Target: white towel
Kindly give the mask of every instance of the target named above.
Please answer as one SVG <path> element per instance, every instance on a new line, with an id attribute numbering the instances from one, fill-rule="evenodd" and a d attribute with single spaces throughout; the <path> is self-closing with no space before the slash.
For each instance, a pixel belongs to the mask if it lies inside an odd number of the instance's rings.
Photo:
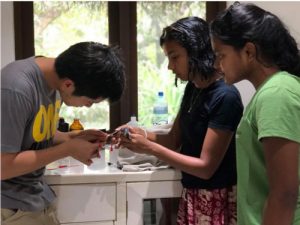
<path id="1" fill-rule="evenodd" d="M 119 168 L 122 168 L 123 171 L 138 171 L 155 170 L 169 168 L 171 167 L 166 163 L 159 159 L 155 156 L 146 154 L 141 154 L 133 152 L 126 148 L 120 148 L 118 152 L 119 152 L 117 159 L 117 163 Z M 169 125 L 163 125 L 155 126 L 147 130 L 161 134 L 169 132 L 171 125 L 172 124 L 167 124 Z"/>

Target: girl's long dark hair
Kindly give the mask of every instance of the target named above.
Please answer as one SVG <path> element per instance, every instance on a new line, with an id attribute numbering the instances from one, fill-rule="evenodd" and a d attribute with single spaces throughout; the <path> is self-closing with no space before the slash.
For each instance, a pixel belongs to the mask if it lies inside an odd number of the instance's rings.
<path id="1" fill-rule="evenodd" d="M 174 41 L 186 49 L 189 59 L 189 75 L 196 76 L 200 76 L 205 79 L 209 79 L 213 75 L 215 71 L 214 65 L 215 57 L 211 44 L 209 33 L 209 26 L 207 22 L 200 18 L 196 17 L 187 17 L 178 20 L 169 26 L 165 27 L 160 38 L 160 45 L 162 46 L 165 42 L 170 41 Z"/>
<path id="2" fill-rule="evenodd" d="M 199 76 L 207 80 L 208 79 L 213 76 L 216 71 L 214 67 L 215 57 L 211 44 L 209 33 L 209 26 L 207 22 L 202 19 L 198 17 L 187 17 L 178 20 L 169 26 L 165 27 L 160 38 L 160 44 L 162 47 L 164 43 L 168 41 L 175 41 L 181 46 L 186 49 L 188 55 L 189 61 L 189 80 L 195 76 Z M 180 110 L 186 107 L 189 102 L 195 87 L 193 83 L 190 80 L 186 86 L 185 90 L 181 104 Z M 177 81 L 175 80 L 175 86 Z"/>
<path id="3" fill-rule="evenodd" d="M 276 66 L 280 68 L 280 70 L 286 71 L 296 76 L 300 76 L 300 56 L 298 47 L 296 42 L 281 20 L 275 15 L 253 4 L 245 4 L 236 2 L 226 10 L 218 15 L 210 24 L 210 31 L 212 36 L 220 40 L 226 45 L 230 45 L 237 49 L 241 49 L 247 42 L 252 42 L 256 47 L 258 54 L 258 60 L 266 66 Z"/>

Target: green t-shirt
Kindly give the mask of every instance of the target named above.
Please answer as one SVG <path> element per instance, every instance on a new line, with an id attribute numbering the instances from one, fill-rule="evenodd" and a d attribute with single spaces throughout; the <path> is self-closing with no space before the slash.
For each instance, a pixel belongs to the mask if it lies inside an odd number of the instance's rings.
<path id="1" fill-rule="evenodd" d="M 247 107 L 241 120 L 236 134 L 237 144 L 237 160 L 238 182 L 238 225 L 261 225 L 263 208 L 269 191 L 268 181 L 266 173 L 264 154 L 261 142 L 259 140 L 264 137 L 282 137 L 300 143 L 300 78 L 292 75 L 286 72 L 281 71 L 268 78 L 259 88 Z M 300 197 L 298 197 L 297 209 L 295 214 L 294 225 L 300 225 Z"/>

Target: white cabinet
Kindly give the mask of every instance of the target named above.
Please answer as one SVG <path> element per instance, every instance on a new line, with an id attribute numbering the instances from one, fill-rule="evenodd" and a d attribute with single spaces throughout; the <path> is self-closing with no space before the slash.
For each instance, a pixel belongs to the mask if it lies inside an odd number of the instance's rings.
<path id="1" fill-rule="evenodd" d="M 115 224 L 111 221 L 106 221 L 108 222 L 92 222 L 76 223 L 61 223 L 61 225 L 113 225 Z"/>
<path id="2" fill-rule="evenodd" d="M 182 188 L 180 182 L 181 176 L 180 172 L 172 169 L 168 169 L 155 171 L 131 172 L 124 172 L 113 166 L 103 166 L 103 163 L 96 161 L 93 166 L 88 167 L 79 163 L 72 167 L 46 171 L 46 180 L 57 195 L 56 203 L 58 218 L 62 225 L 139 225 L 143 224 L 143 202 L 145 199 L 168 198 L 180 197 Z"/>
<path id="3" fill-rule="evenodd" d="M 105 183 L 103 184 L 83 184 L 61 185 L 55 185 L 51 186 L 55 192 L 57 196 L 56 204 L 57 210 L 57 214 L 59 221 L 63 224 L 67 224 L 76 223 L 76 225 L 80 225 L 81 223 L 87 225 L 113 225 L 113 221 L 116 220 L 116 183 Z"/>
<path id="4" fill-rule="evenodd" d="M 127 225 L 144 225 L 143 216 L 143 208 L 144 199 L 170 198 L 177 198 L 181 196 L 182 186 L 180 181 L 160 181 L 158 182 L 145 182 L 127 183 L 127 211 L 128 215 L 127 220 Z"/>

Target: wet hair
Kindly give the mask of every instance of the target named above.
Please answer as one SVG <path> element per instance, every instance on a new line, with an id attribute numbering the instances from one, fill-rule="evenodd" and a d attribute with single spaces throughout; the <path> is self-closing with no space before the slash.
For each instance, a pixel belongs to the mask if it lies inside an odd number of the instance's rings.
<path id="1" fill-rule="evenodd" d="M 125 84 L 125 77 L 124 66 L 120 56 L 120 52 L 118 47 L 112 47 L 102 44 L 94 42 L 81 42 L 71 46 L 59 55 L 55 60 L 55 69 L 60 79 L 67 78 L 73 81 L 75 86 L 75 89 L 73 93 L 74 96 L 85 96 L 94 99 L 100 98 L 107 99 L 111 102 L 117 101 L 121 96 L 123 92 Z"/>
<path id="2" fill-rule="evenodd" d="M 252 42 L 256 47 L 257 53 L 257 60 L 267 67 L 276 66 L 280 68 L 280 70 L 286 71 L 297 76 L 300 76 L 300 56 L 296 41 L 295 40 L 285 26 L 277 16 L 253 4 L 247 4 L 236 2 L 226 10 L 217 15 L 217 17 L 210 23 L 210 30 L 212 37 L 217 39 L 227 45 L 233 46 L 234 48 L 238 50 L 244 47 L 247 42 Z"/>
<path id="3" fill-rule="evenodd" d="M 165 27 L 162 32 L 160 39 L 160 46 L 162 47 L 164 43 L 170 41 L 174 41 L 184 48 L 186 49 L 189 58 L 188 62 L 189 64 L 189 75 L 196 76 L 200 76 L 205 79 L 209 79 L 213 75 L 215 71 L 214 65 L 215 57 L 211 44 L 209 33 L 209 27 L 207 22 L 200 18 L 196 17 L 187 17 L 178 20 L 169 26 Z"/>

